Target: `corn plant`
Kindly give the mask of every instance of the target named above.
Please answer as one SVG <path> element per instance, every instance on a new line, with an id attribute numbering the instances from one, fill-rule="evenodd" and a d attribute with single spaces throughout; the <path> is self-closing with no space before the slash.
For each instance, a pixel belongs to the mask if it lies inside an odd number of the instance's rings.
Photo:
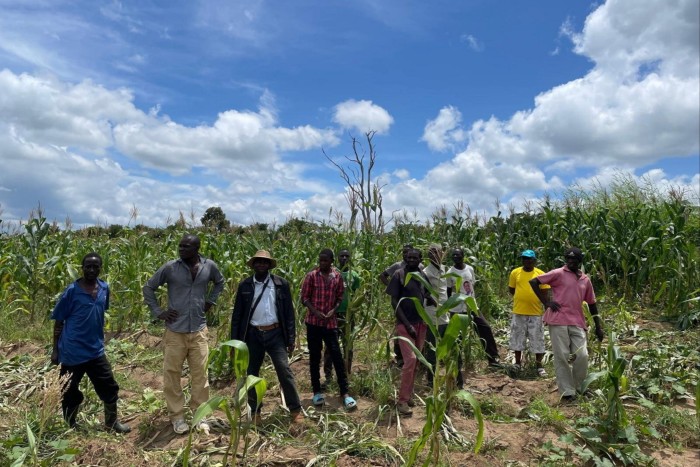
<path id="1" fill-rule="evenodd" d="M 472 332 L 471 314 L 456 314 L 451 317 L 444 336 L 440 336 L 437 327 L 426 312 L 421 302 L 413 297 L 401 300 L 412 300 L 422 318 L 436 337 L 435 366 L 428 363 L 420 350 L 409 340 L 403 337 L 395 337 L 408 343 L 418 359 L 433 375 L 433 386 L 431 395 L 426 398 L 426 421 L 420 436 L 413 444 L 407 458 L 407 465 L 412 466 L 417 462 L 418 456 L 428 443 L 429 449 L 422 466 L 438 465 L 440 459 L 442 430 L 447 418 L 447 413 L 452 401 L 456 398 L 466 401 L 472 406 L 479 426 L 473 452 L 478 453 L 483 442 L 483 419 L 478 401 L 466 390 L 457 390 L 456 385 L 460 347 L 457 343 L 460 335 L 467 335 Z M 439 317 L 464 301 L 474 313 L 478 311 L 474 298 L 461 294 L 455 294 L 437 308 L 436 313 Z M 420 274 L 409 272 L 406 276 L 404 286 L 413 278 L 421 282 L 435 298 L 438 294 Z M 461 284 L 457 284 L 457 290 L 461 290 Z M 441 371 L 444 366 L 445 372 Z"/>
<path id="2" fill-rule="evenodd" d="M 242 415 L 242 408 L 247 405 L 248 390 L 255 388 L 258 404 L 260 403 L 267 389 L 267 384 L 264 379 L 251 375 L 246 375 L 249 361 L 249 352 L 247 346 L 244 342 L 236 340 L 230 340 L 219 344 L 219 353 L 227 353 L 234 349 L 232 360 L 232 365 L 237 376 L 237 389 L 231 403 L 226 397 L 218 395 L 214 396 L 197 408 L 192 421 L 192 425 L 196 426 L 217 409 L 223 410 L 231 427 L 231 432 L 228 446 L 224 454 L 222 464 L 227 465 L 229 453 L 233 458 L 233 464 L 237 465 L 237 453 L 241 438 L 244 438 L 243 458 L 245 458 L 248 447 L 247 433 L 249 425 L 241 423 Z M 183 452 L 182 462 L 184 467 L 188 467 L 192 441 L 192 428 L 189 434 L 187 446 Z"/>
<path id="3" fill-rule="evenodd" d="M 605 400 L 606 408 L 604 414 L 599 418 L 581 418 L 576 433 L 581 439 L 585 440 L 590 450 L 598 456 L 610 459 L 611 462 L 620 461 L 627 465 L 648 461 L 647 457 L 641 452 L 638 445 L 639 441 L 635 428 L 628 420 L 627 413 L 622 401 L 622 396 L 630 387 L 625 373 L 628 363 L 615 343 L 617 338 L 615 333 L 611 332 L 608 337 L 606 360 L 607 369 L 589 374 L 582 383 L 579 391 L 584 394 L 591 383 L 599 380 L 601 387 L 596 393 Z"/>

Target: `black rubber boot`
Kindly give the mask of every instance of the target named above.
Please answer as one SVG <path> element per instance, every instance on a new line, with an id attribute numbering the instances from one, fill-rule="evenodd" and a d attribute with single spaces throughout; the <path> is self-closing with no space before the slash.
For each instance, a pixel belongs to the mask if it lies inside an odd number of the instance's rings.
<path id="1" fill-rule="evenodd" d="M 75 406 L 69 406 L 63 407 L 63 415 L 64 419 L 68 424 L 72 428 L 76 428 L 77 426 L 76 418 L 79 410 L 80 404 Z"/>
<path id="2" fill-rule="evenodd" d="M 107 428 L 114 431 L 118 433 L 127 433 L 131 431 L 131 429 L 129 426 L 118 421 L 117 414 L 117 403 L 115 402 L 110 404 L 105 403 L 104 406 L 105 420 L 105 424 Z"/>

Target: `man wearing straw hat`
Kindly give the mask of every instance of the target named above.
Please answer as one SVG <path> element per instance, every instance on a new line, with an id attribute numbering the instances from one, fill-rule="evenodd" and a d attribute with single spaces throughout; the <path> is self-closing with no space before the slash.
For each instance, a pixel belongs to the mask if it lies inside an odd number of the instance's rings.
<path id="1" fill-rule="evenodd" d="M 280 384 L 285 403 L 291 414 L 292 422 L 302 421 L 301 404 L 293 374 L 289 365 L 288 355 L 294 350 L 296 337 L 295 316 L 289 284 L 281 277 L 272 274 L 268 271 L 276 267 L 276 261 L 267 250 L 259 250 L 247 263 L 255 273 L 241 282 L 236 294 L 231 323 L 231 338 L 246 342 L 249 352 L 248 375 L 259 376 L 259 372 L 266 353 L 270 356 Z M 251 410 L 253 422 L 257 424 L 261 421 L 260 413 L 262 404 L 258 403 L 255 389 L 251 389 L 247 398 Z"/>

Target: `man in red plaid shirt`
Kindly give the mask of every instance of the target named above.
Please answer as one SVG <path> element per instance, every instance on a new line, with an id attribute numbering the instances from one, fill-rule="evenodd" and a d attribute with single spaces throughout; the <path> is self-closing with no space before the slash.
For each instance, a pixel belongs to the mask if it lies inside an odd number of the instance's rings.
<path id="1" fill-rule="evenodd" d="M 308 310 L 306 314 L 305 321 L 307 328 L 307 340 L 309 351 L 311 382 L 314 394 L 312 401 L 315 406 L 322 406 L 325 402 L 325 397 L 322 392 L 320 378 L 320 366 L 322 350 L 324 343 L 330 352 L 337 378 L 344 407 L 348 410 L 356 409 L 357 403 L 348 393 L 348 382 L 338 338 L 338 328 L 336 311 L 343 299 L 344 286 L 341 273 L 333 266 L 334 254 L 331 249 L 323 249 L 319 255 L 319 265 L 305 276 L 301 289 L 301 302 Z"/>

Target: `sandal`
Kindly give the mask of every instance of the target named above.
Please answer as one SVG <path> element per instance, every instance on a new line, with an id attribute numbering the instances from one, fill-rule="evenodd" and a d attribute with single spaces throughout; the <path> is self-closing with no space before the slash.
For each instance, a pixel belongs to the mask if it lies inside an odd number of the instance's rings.
<path id="1" fill-rule="evenodd" d="M 312 402 L 314 406 L 320 406 L 324 405 L 325 401 L 325 396 L 321 393 L 315 393 L 312 399 Z"/>
<path id="2" fill-rule="evenodd" d="M 356 402 L 352 397 L 348 396 L 346 396 L 343 401 L 344 407 L 345 409 L 349 411 L 353 410 L 357 407 L 357 403 Z"/>

